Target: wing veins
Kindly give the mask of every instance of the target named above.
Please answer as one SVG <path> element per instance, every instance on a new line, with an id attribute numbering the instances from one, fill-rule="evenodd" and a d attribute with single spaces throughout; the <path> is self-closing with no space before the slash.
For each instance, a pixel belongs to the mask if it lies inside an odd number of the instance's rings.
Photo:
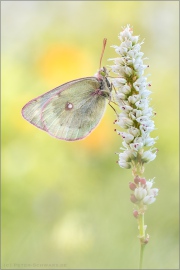
<path id="1" fill-rule="evenodd" d="M 78 134 L 79 134 L 80 129 L 79 127 L 75 138 L 77 139 L 78 138 Z M 92 102 L 90 102 L 88 107 L 86 108 L 89 108 L 91 104 L 94 100 L 93 97 L 91 101 Z M 82 119 L 80 124 L 81 126 L 82 121 Z M 84 105 L 86 103 L 85 101 Z M 82 106 L 81 105 L 81 107 L 82 107 Z M 90 125 L 91 127 L 91 124 Z"/>

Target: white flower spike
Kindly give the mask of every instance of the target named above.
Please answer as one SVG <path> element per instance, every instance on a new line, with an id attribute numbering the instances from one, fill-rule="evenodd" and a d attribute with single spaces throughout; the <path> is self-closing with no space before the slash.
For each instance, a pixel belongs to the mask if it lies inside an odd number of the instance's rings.
<path id="1" fill-rule="evenodd" d="M 123 140 L 121 150 L 122 150 L 119 154 L 119 159 L 117 162 L 121 168 L 127 169 L 131 169 L 134 177 L 134 181 L 129 183 L 129 187 L 131 191 L 130 200 L 135 206 L 136 208 L 133 212 L 133 216 L 137 219 L 138 225 L 140 244 L 141 244 L 140 261 L 139 269 L 142 269 L 142 261 L 143 247 L 149 242 L 149 236 L 146 232 L 146 226 L 144 223 L 144 214 L 147 208 L 147 206 L 155 202 L 159 191 L 159 188 L 152 188 L 154 182 L 153 179 L 147 181 L 143 176 L 145 163 L 148 163 L 156 158 L 157 150 L 153 147 L 158 137 L 154 138 L 150 137 L 150 133 L 155 129 L 153 118 L 155 114 L 150 106 L 150 97 L 151 92 L 148 88 L 152 85 L 147 80 L 147 76 L 144 75 L 144 71 L 150 66 L 145 65 L 143 61 L 148 58 L 142 58 L 144 54 L 141 51 L 141 46 L 144 42 L 139 42 L 139 36 L 133 36 L 133 30 L 128 24 L 119 35 L 120 42 L 120 46 L 114 45 L 112 46 L 118 55 L 118 58 L 108 59 L 115 63 L 111 66 L 111 72 L 115 73 L 115 77 L 111 81 L 115 89 L 114 99 L 120 110 L 117 120 L 113 123 L 120 126 L 120 130 L 115 129 L 116 133 L 121 136 Z"/>
<path id="2" fill-rule="evenodd" d="M 156 158 L 157 149 L 153 148 L 145 151 L 144 147 L 149 147 L 155 144 L 157 138 L 151 138 L 150 134 L 155 128 L 154 121 L 151 119 L 154 115 L 152 108 L 148 106 L 150 102 L 149 97 L 151 91 L 147 88 L 151 84 L 147 82 L 147 78 L 144 74 L 144 70 L 149 66 L 144 64 L 142 58 L 144 54 L 140 51 L 143 42 L 139 42 L 139 36 L 133 36 L 133 30 L 128 24 L 118 36 L 121 42 L 119 46 L 114 45 L 112 46 L 118 54 L 118 58 L 108 59 L 114 62 L 114 65 L 110 66 L 112 72 L 116 73 L 116 78 L 112 78 L 112 84 L 116 89 L 115 100 L 123 113 L 120 113 L 118 118 L 115 124 L 119 125 L 122 128 L 126 129 L 126 134 L 124 137 L 122 132 L 118 132 L 126 143 L 126 149 L 132 150 L 138 153 L 137 159 L 129 160 L 127 166 L 124 163 L 125 161 L 121 159 L 121 155 L 119 155 L 119 165 L 123 168 L 132 168 L 135 175 L 144 171 L 144 163 L 148 163 Z"/>

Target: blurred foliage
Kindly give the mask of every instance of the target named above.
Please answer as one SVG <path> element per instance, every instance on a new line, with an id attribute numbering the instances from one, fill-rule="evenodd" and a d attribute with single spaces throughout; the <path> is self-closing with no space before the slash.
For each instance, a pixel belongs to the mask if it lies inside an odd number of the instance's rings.
<path id="1" fill-rule="evenodd" d="M 39 269 L 58 269 L 62 268 L 75 269 L 99 268 L 114 269 L 134 269 L 138 268 L 139 252 L 138 232 L 136 221 L 132 216 L 133 206 L 129 199 L 130 193 L 128 182 L 132 180 L 131 171 L 120 169 L 116 163 L 117 157 L 114 153 L 119 151 L 122 141 L 113 130 L 114 113 L 109 106 L 100 125 L 87 139 L 75 142 L 58 141 L 24 121 L 21 115 L 21 109 L 27 101 L 67 81 L 77 78 L 94 75 L 98 68 L 103 37 L 109 39 L 102 65 L 110 64 L 107 59 L 116 56 L 110 45 L 119 44 L 118 36 L 122 26 L 129 24 L 133 26 L 135 35 L 140 35 L 145 41 L 142 50 L 148 59 L 150 78 L 152 85 L 152 105 L 158 114 L 155 120 L 157 129 L 151 136 L 160 136 L 157 145 L 159 151 L 157 159 L 146 166 L 145 176 L 149 179 L 156 177 L 155 187 L 160 188 L 160 193 L 155 204 L 149 206 L 145 219 L 150 237 L 150 241 L 145 250 L 144 269 L 179 269 L 178 260 L 179 252 L 178 165 L 178 106 L 179 98 L 178 85 L 179 69 L 178 64 L 179 54 L 178 1 L 2 1 L 1 17 L 2 23 L 2 152 L 2 269 L 24 269 L 28 268 Z"/>

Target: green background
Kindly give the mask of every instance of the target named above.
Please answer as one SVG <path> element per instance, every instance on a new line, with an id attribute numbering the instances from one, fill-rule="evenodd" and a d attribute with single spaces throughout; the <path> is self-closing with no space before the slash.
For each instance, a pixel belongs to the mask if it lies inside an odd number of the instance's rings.
<path id="1" fill-rule="evenodd" d="M 151 104 L 157 113 L 155 120 L 156 130 L 152 133 L 153 137 L 160 136 L 156 145 L 159 150 L 157 157 L 154 161 L 146 165 L 145 175 L 147 179 L 155 177 L 154 187 L 160 188 L 160 192 L 156 202 L 148 207 L 145 217 L 145 222 L 148 226 L 147 231 L 150 235 L 150 241 L 145 250 L 143 268 L 148 269 L 179 269 L 178 260 L 179 252 L 178 165 L 178 107 L 179 97 L 178 86 L 179 69 L 178 65 L 179 51 L 178 1 L 33 1 L 1 1 L 2 23 L 2 154 L 2 269 L 11 269 L 58 269 L 62 268 L 75 269 L 138 269 L 139 247 L 137 223 L 132 214 L 134 207 L 129 198 L 131 193 L 127 185 L 132 179 L 131 171 L 120 168 L 116 163 L 117 157 L 114 153 L 119 151 L 122 141 L 114 131 L 115 113 L 109 106 L 100 125 L 87 139 L 77 142 L 67 142 L 57 140 L 26 122 L 21 115 L 21 108 L 31 99 L 61 84 L 70 80 L 95 74 L 98 69 L 103 37 L 107 37 L 108 41 L 102 65 L 110 65 L 109 59 L 117 56 L 110 45 L 119 44 L 118 35 L 124 25 L 130 24 L 134 29 L 134 35 L 140 35 L 141 40 L 145 39 L 145 44 L 141 47 L 145 57 L 149 58 L 144 62 L 150 66 L 147 72 L 151 74 L 149 80 L 152 84 Z"/>

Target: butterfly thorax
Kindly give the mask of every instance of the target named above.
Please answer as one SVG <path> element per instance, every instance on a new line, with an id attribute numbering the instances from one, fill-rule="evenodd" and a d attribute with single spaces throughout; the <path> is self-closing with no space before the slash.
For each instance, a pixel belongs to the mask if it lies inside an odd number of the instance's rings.
<path id="1" fill-rule="evenodd" d="M 102 68 L 94 75 L 98 80 L 100 84 L 99 87 L 99 89 L 95 89 L 97 90 L 93 93 L 99 95 L 100 95 L 108 99 L 110 99 L 111 93 L 112 88 L 110 83 L 107 78 L 108 73 L 107 72 L 106 68 L 104 67 Z"/>

